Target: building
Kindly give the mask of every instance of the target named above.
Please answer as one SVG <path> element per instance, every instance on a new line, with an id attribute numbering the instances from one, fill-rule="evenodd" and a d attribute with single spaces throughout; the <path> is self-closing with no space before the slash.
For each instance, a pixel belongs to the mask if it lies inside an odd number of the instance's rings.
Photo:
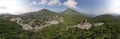
<path id="1" fill-rule="evenodd" d="M 61 23 L 59 22 L 63 22 L 64 21 L 63 17 L 61 17 L 57 15 L 56 14 L 53 18 L 53 20 L 47 21 L 45 21 L 45 23 L 50 24 L 56 24 L 54 25 Z"/>
<path id="2" fill-rule="evenodd" d="M 18 23 L 21 23 L 19 22 L 23 19 L 19 17 L 16 18 L 11 18 L 10 21 Z"/>
<path id="3" fill-rule="evenodd" d="M 89 29 L 92 27 L 92 23 L 91 25 L 87 20 L 84 20 L 84 21 L 76 25 L 77 28 L 84 29 L 88 30 Z"/>
<path id="4" fill-rule="evenodd" d="M 104 22 L 98 22 L 100 23 L 95 23 L 92 25 L 97 26 L 101 26 L 105 24 Z"/>

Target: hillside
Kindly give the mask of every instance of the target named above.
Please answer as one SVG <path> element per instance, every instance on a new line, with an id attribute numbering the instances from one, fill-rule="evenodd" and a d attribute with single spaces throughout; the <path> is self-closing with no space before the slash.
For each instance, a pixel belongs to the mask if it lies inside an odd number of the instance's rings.
<path id="1" fill-rule="evenodd" d="M 24 36 L 28 36 L 24 34 L 28 33 L 27 32 L 21 29 L 23 28 L 19 25 L 13 22 L 12 22 L 5 20 L 0 19 L 0 39 L 23 39 L 24 37 L 27 38 Z"/>
<path id="2" fill-rule="evenodd" d="M 5 15 L 2 17 L 2 16 L 0 17 L 5 18 L 3 17 L 6 16 L 8 17 L 6 18 L 10 18 L 6 20 L 0 19 L 0 39 L 120 39 L 120 20 L 117 18 L 120 18 L 112 15 L 105 14 L 94 17 L 90 18 L 92 17 L 87 16 L 87 15 L 76 11 L 71 9 L 67 9 L 67 10 L 61 13 L 56 13 L 56 12 L 45 9 L 41 10 L 37 12 L 32 12 L 20 15 L 14 16 L 16 15 L 9 16 Z M 99 25 L 99 23 L 101 23 L 102 22 L 103 24 L 99 26 L 94 26 L 95 23 Z M 85 29 L 88 28 L 90 29 Z"/>
<path id="3" fill-rule="evenodd" d="M 120 20 L 120 15 L 116 18 L 119 18 Z"/>
<path id="4" fill-rule="evenodd" d="M 61 17 L 63 18 L 65 22 L 61 24 L 66 25 L 74 25 L 78 22 L 83 21 L 85 19 L 89 19 L 91 17 L 89 17 L 85 14 L 81 13 L 71 9 L 68 9 L 61 13 L 56 13 L 56 12 L 45 9 L 43 9 L 37 12 L 32 12 L 23 14 L 18 16 L 19 17 L 23 19 L 22 23 L 27 24 L 30 22 L 28 21 L 36 20 L 33 26 L 36 25 L 41 25 L 45 24 L 45 21 L 49 21 L 50 20 L 57 19 L 53 17 L 59 16 L 56 18 Z M 17 17 L 17 16 L 16 15 L 16 17 Z"/>
<path id="5" fill-rule="evenodd" d="M 57 15 L 57 13 L 56 12 L 45 9 L 43 9 L 37 12 L 33 12 L 27 13 L 20 15 L 21 16 L 28 18 L 35 18 L 35 19 L 39 18 L 43 17 L 41 18 L 49 17 Z"/>
<path id="6" fill-rule="evenodd" d="M 101 15 L 94 17 L 95 20 L 93 21 L 104 21 L 110 23 L 111 23 L 114 22 L 112 23 L 119 22 L 120 22 L 119 18 L 117 18 L 117 17 L 112 15 L 104 14 L 105 15 Z"/>
<path id="7" fill-rule="evenodd" d="M 32 12 L 23 14 L 18 17 L 21 17 L 23 19 L 23 23 L 24 23 L 28 24 L 30 21 L 35 20 L 34 23 L 35 21 L 34 25 L 39 25 L 46 24 L 43 22 L 50 20 L 52 20 L 54 16 L 58 15 L 59 16 L 57 12 L 56 14 L 56 12 L 45 9 L 43 9 L 37 12 Z"/>
<path id="8" fill-rule="evenodd" d="M 74 25 L 78 22 L 89 18 L 86 14 L 81 13 L 71 9 L 69 9 L 65 10 L 62 14 L 61 12 L 62 15 L 65 19 L 65 23 L 63 24 L 68 25 Z"/>
<path id="9" fill-rule="evenodd" d="M 90 23 L 94 23 L 99 22 L 97 23 L 101 22 L 105 22 L 105 24 L 101 26 L 92 26 L 92 28 L 88 30 L 81 29 L 72 27 L 67 30 L 65 29 L 68 29 L 63 26 L 59 25 L 53 25 L 47 28 L 43 31 L 41 33 L 41 31 L 36 34 L 38 34 L 42 37 L 40 38 L 47 39 L 120 39 L 120 28 L 119 30 L 120 26 L 120 22 L 114 18 L 117 18 L 111 15 L 99 15 L 101 16 L 97 16 L 93 18 L 91 18 Z M 32 37 L 39 38 L 39 36 L 37 35 L 35 35 Z M 43 34 L 45 35 L 42 35 Z"/>

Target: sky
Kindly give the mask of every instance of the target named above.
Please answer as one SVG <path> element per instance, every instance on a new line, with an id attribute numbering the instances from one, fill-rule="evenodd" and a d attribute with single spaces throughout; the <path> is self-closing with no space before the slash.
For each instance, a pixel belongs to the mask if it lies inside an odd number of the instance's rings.
<path id="1" fill-rule="evenodd" d="M 76 11 L 81 12 L 86 14 L 90 14 L 97 15 L 104 14 L 108 13 L 106 14 L 111 13 L 120 14 L 120 0 L 0 0 L 0 14 L 7 13 L 13 14 L 16 15 L 30 12 L 34 12 L 44 9 L 48 9 L 52 11 L 58 12 L 62 12 L 69 8 L 71 9 L 78 10 Z"/>

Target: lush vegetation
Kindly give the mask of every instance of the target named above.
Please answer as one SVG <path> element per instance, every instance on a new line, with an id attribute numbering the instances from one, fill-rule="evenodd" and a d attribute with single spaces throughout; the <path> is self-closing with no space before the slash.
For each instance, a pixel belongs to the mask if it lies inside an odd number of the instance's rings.
<path id="1" fill-rule="evenodd" d="M 64 21 L 64 25 L 70 26 L 68 25 L 75 25 L 77 22 L 82 21 L 85 19 L 86 19 L 90 18 L 85 14 L 83 14 L 74 10 L 70 9 L 68 9 L 64 12 L 60 14 L 64 17 L 65 23 Z"/>
<path id="2" fill-rule="evenodd" d="M 120 21 L 119 23 L 120 20 L 117 20 L 117 17 L 116 19 L 112 19 L 116 17 L 113 17 L 107 18 L 107 15 L 106 15 L 103 17 L 99 16 L 94 18 L 89 19 L 89 20 L 91 23 L 98 22 L 102 22 L 100 21 L 105 22 L 105 24 L 101 26 L 94 26 L 90 29 L 88 30 L 84 30 L 77 28 L 72 28 L 72 27 L 67 30 L 66 31 L 66 27 L 65 26 L 60 24 L 58 25 L 54 25 L 45 29 L 45 30 L 40 31 L 35 34 L 32 38 L 38 39 L 36 38 L 49 39 L 120 39 Z"/>
<path id="3" fill-rule="evenodd" d="M 91 18 L 88 17 L 82 14 L 83 15 L 79 14 L 78 13 L 78 12 L 71 10 L 66 10 L 66 12 L 64 12 L 61 14 L 59 14 L 65 18 L 64 20 L 66 21 L 63 23 L 61 23 L 57 25 L 52 25 L 44 29 L 37 32 L 27 31 L 22 30 L 22 27 L 19 25 L 13 22 L 8 21 L 6 20 L 2 20 L 1 18 L 0 23 L 0 39 L 120 39 L 120 19 L 117 19 L 120 17 L 116 17 L 111 15 L 102 15 Z M 97 22 L 105 22 L 105 24 L 101 26 L 93 26 L 91 29 L 87 30 L 83 30 L 78 28 L 72 27 L 71 27 L 68 29 L 66 28 L 67 26 L 72 26 L 76 24 L 78 24 L 76 23 L 83 20 L 84 19 L 88 19 L 91 24 Z M 39 19 L 38 22 L 40 21 L 41 22 L 46 20 L 44 16 L 42 17 L 43 14 L 48 17 L 51 17 L 55 15 L 59 15 L 57 14 L 53 14 L 56 12 L 51 12 L 47 10 L 43 10 L 42 12 L 34 12 L 35 14 L 32 13 L 31 15 L 29 14 L 21 16 L 22 17 L 26 18 L 24 19 L 28 18 L 35 19 Z M 47 12 L 53 13 L 52 15 Z M 42 13 L 43 12 L 45 13 Z M 41 19 L 42 18 L 44 19 Z"/>
<path id="4" fill-rule="evenodd" d="M 6 20 L 1 20 L 0 18 L 0 39 L 26 39 L 27 37 L 26 33 L 27 34 L 29 33 L 27 31 L 23 31 L 20 25 L 17 24 Z"/>

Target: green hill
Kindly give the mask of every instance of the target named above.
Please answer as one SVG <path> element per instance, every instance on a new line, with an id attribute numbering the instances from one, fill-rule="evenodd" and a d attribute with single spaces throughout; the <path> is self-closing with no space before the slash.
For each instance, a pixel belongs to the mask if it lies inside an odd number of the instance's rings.
<path id="1" fill-rule="evenodd" d="M 71 9 L 67 9 L 67 10 L 62 13 L 61 13 L 65 20 L 65 23 L 63 24 L 68 25 L 75 25 L 76 23 L 85 19 L 86 19 L 90 18 L 85 14 L 81 13 Z"/>
<path id="2" fill-rule="evenodd" d="M 43 9 L 37 12 L 33 12 L 27 13 L 20 15 L 21 18 L 23 18 L 25 24 L 27 22 L 28 24 L 29 20 L 36 20 L 35 25 L 39 25 L 44 24 L 44 22 L 49 20 L 53 18 L 55 16 L 59 14 L 57 13 L 56 12 L 45 9 Z"/>
<path id="3" fill-rule="evenodd" d="M 107 14 L 103 14 L 105 15 L 100 15 L 95 17 L 94 19 L 96 19 L 93 21 L 104 21 L 110 23 L 120 22 L 119 18 L 118 18 L 115 16 Z"/>
<path id="4" fill-rule="evenodd" d="M 44 18 L 53 16 L 57 15 L 57 13 L 46 9 L 43 9 L 37 12 L 33 12 L 27 13 L 20 15 L 21 16 L 27 18 L 34 18 L 32 19 Z"/>
<path id="5" fill-rule="evenodd" d="M 120 15 L 116 18 L 119 18 L 120 21 Z"/>

